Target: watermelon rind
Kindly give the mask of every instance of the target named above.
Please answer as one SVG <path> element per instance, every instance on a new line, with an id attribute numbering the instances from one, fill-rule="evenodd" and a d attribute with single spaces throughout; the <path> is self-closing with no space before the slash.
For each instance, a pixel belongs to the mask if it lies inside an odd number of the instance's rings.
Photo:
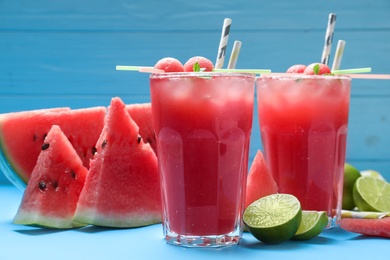
<path id="1" fill-rule="evenodd" d="M 16 224 L 20 224 L 35 227 L 51 228 L 56 229 L 71 229 L 78 228 L 86 226 L 86 224 L 81 223 L 73 221 L 69 222 L 64 222 L 64 221 L 57 218 L 48 216 L 43 214 L 41 214 L 38 212 L 21 212 L 23 213 L 19 213 L 18 217 L 12 221 Z"/>
<path id="2" fill-rule="evenodd" d="M 78 209 L 75 218 L 79 223 L 84 223 L 84 225 L 90 224 L 96 226 L 106 227 L 121 228 L 126 228 L 139 227 L 151 225 L 161 223 L 161 216 L 157 215 L 139 214 L 134 214 L 130 213 L 126 215 L 122 214 L 118 215 L 110 214 L 109 216 L 101 214 L 93 209 Z"/>
<path id="3" fill-rule="evenodd" d="M 0 148 L 0 170 L 11 183 L 12 184 L 18 189 L 22 191 L 24 190 L 26 186 L 26 182 L 22 180 L 19 176 L 13 169 L 3 152 L 3 148 Z"/>

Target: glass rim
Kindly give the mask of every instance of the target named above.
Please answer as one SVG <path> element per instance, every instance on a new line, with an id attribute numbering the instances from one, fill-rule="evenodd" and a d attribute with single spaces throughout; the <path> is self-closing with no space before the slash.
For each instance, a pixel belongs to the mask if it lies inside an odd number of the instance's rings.
<path id="1" fill-rule="evenodd" d="M 175 78 L 192 78 L 201 77 L 199 78 L 206 77 L 204 78 L 211 77 L 226 77 L 230 78 L 235 77 L 246 78 L 251 78 L 255 79 L 256 78 L 256 74 L 252 73 L 238 72 L 189 72 L 165 72 L 163 73 L 154 73 L 150 74 L 150 79 L 154 79 Z"/>
<path id="2" fill-rule="evenodd" d="M 351 81 L 352 79 L 351 77 L 344 75 L 341 74 L 337 75 L 313 75 L 303 74 L 289 73 L 286 73 L 277 75 L 267 74 L 256 77 L 256 81 L 265 79 L 267 80 L 271 79 L 282 80 L 288 80 L 309 79 L 314 79 L 329 80 L 333 80 L 337 79 L 342 80 L 346 80 Z"/>

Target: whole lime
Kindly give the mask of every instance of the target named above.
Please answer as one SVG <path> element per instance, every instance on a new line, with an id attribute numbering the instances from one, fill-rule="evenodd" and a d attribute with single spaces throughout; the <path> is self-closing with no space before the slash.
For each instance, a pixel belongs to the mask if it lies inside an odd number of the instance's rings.
<path id="1" fill-rule="evenodd" d="M 361 175 L 360 171 L 350 164 L 346 163 L 344 166 L 344 177 L 343 192 L 342 205 L 342 209 L 347 210 L 351 210 L 356 207 L 353 197 L 353 189 L 356 181 Z"/>

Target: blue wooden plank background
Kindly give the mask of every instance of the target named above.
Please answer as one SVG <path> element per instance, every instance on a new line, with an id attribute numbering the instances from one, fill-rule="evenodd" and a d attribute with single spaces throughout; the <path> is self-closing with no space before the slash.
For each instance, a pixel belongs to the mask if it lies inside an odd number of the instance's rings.
<path id="1" fill-rule="evenodd" d="M 74 108 L 108 105 L 112 96 L 119 96 L 127 103 L 149 102 L 148 74 L 115 71 L 115 65 L 154 65 L 158 59 L 168 56 L 176 57 L 183 62 L 195 55 L 205 56 L 215 61 L 223 19 L 227 17 L 233 19 L 230 37 L 229 54 L 234 40 L 241 40 L 243 44 L 237 68 L 268 68 L 274 71 L 284 71 L 291 65 L 298 63 L 307 64 L 320 61 L 328 15 L 331 11 L 337 14 L 336 30 L 334 36 L 333 54 L 338 40 L 342 39 L 347 42 L 341 68 L 372 67 L 374 73 L 390 73 L 390 0 L 353 0 L 337 1 L 289 0 L 267 1 L 250 0 L 242 1 L 201 0 L 193 1 L 168 0 L 164 1 L 146 0 L 141 1 L 127 0 L 64 0 L 60 1 L 42 0 L 0 0 L 0 113 L 50 107 L 67 106 Z M 370 168 L 378 170 L 390 181 L 390 81 L 366 80 L 353 80 L 347 153 L 347 160 L 362 170 Z M 261 146 L 257 116 L 255 111 L 250 159 Z M 0 183 L 7 183 L 4 177 L 0 175 Z"/>

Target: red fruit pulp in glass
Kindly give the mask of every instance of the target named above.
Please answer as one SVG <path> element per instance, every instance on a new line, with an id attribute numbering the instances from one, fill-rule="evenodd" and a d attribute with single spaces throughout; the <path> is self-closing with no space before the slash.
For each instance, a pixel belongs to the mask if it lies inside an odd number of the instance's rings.
<path id="1" fill-rule="evenodd" d="M 286 76 L 281 78 L 263 77 L 257 80 L 257 93 L 260 128 L 266 159 L 280 192 L 292 194 L 299 199 L 304 210 L 323 210 L 328 212 L 328 216 L 333 218 L 341 206 L 343 178 L 343 173 L 345 157 L 350 88 L 350 78 L 340 78 L 329 76 L 302 76 L 290 77 Z"/>
<path id="2" fill-rule="evenodd" d="M 169 227 L 170 231 L 178 234 L 195 236 L 229 234 L 240 224 L 245 198 L 245 187 L 248 159 L 248 151 L 252 122 L 254 86 L 254 77 L 234 77 L 228 76 L 208 77 L 188 76 L 176 77 L 167 74 L 166 78 L 158 76 L 151 78 L 151 93 L 153 120 L 156 133 L 160 175 L 162 183 L 164 221 Z"/>

